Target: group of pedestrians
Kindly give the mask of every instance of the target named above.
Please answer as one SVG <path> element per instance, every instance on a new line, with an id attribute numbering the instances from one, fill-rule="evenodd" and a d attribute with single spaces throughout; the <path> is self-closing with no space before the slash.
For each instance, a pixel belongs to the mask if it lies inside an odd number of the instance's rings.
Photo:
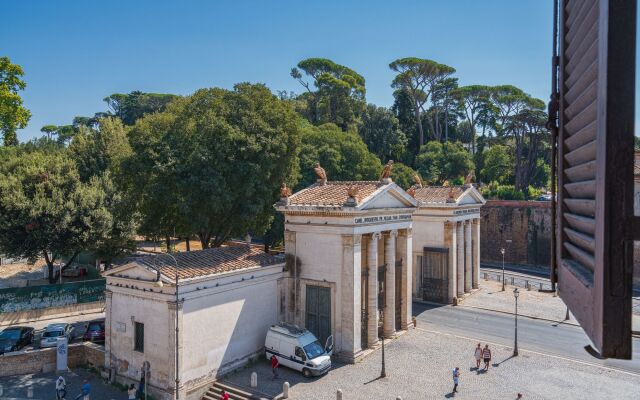
<path id="1" fill-rule="evenodd" d="M 57 400 L 65 400 L 67 393 L 67 385 L 66 381 L 63 376 L 59 376 L 59 377 L 56 381 L 55 387 L 56 391 L 56 396 Z M 83 384 L 81 388 L 81 392 L 73 400 L 90 400 L 90 385 L 88 380 L 84 380 Z"/>
<path id="2" fill-rule="evenodd" d="M 476 370 L 479 371 L 481 366 L 481 363 L 484 362 L 484 370 L 488 371 L 492 357 L 492 354 L 487 343 L 483 349 L 480 342 L 478 343 L 474 351 L 474 356 L 476 363 Z M 455 367 L 452 371 L 452 376 L 454 385 L 453 388 L 452 393 L 457 393 L 461 375 L 459 367 Z M 521 393 L 517 393 L 516 400 L 523 399 L 523 395 Z"/>

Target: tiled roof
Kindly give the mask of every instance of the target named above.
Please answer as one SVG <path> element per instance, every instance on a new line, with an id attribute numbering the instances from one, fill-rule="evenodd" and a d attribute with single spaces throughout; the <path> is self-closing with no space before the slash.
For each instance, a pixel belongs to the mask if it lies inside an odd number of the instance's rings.
<path id="1" fill-rule="evenodd" d="M 288 205 L 299 206 L 313 206 L 336 207 L 344 206 L 349 198 L 348 191 L 350 187 L 357 191 L 357 195 L 358 203 L 386 184 L 379 181 L 328 181 L 323 185 L 316 183 L 290 196 Z"/>
<path id="2" fill-rule="evenodd" d="M 179 279 L 189 279 L 255 267 L 273 265 L 285 262 L 281 256 L 265 253 L 261 246 L 235 245 L 196 251 L 173 253 L 178 265 Z M 159 268 L 162 274 L 171 280 L 175 280 L 175 264 L 169 256 L 160 254 L 136 258 L 135 263 L 146 265 L 153 269 Z"/>
<path id="3" fill-rule="evenodd" d="M 437 204 L 445 204 L 450 197 L 451 197 L 453 201 L 457 200 L 467 188 L 464 186 L 438 187 L 433 186 L 424 187 L 415 189 L 415 199 L 422 203 Z"/>

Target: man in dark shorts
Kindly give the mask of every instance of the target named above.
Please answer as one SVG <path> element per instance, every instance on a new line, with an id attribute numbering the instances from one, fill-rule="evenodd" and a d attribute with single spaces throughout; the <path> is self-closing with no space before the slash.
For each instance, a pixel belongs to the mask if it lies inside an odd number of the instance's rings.
<path id="1" fill-rule="evenodd" d="M 488 344 L 486 344 L 484 349 L 483 350 L 482 355 L 485 365 L 485 370 L 488 370 L 491 359 L 491 352 L 489 348 Z"/>

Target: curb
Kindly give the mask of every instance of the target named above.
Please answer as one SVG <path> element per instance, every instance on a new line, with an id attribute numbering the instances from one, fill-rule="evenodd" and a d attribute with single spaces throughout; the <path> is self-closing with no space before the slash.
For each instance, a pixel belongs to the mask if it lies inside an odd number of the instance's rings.
<path id="1" fill-rule="evenodd" d="M 577 322 L 569 321 L 564 320 L 560 321 L 547 318 L 534 316 L 526 314 L 520 314 L 519 312 L 518 316 L 520 316 L 532 319 L 545 321 L 575 326 L 580 327 L 580 326 Z M 459 307 L 464 307 L 477 309 L 505 314 L 511 315 L 515 315 L 515 313 L 507 311 L 498 310 L 489 308 L 474 306 L 461 304 Z"/>

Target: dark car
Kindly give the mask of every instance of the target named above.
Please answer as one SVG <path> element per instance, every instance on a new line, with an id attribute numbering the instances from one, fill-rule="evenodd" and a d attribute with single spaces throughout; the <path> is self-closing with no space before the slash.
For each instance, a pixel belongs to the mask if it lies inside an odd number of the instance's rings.
<path id="1" fill-rule="evenodd" d="M 19 350 L 32 343 L 34 333 L 34 329 L 30 327 L 11 327 L 0 332 L 0 354 L 5 354 L 3 353 Z"/>
<path id="2" fill-rule="evenodd" d="M 96 320 L 88 323 L 87 328 L 83 336 L 83 340 L 86 341 L 104 343 L 105 339 L 105 324 L 104 320 Z"/>

